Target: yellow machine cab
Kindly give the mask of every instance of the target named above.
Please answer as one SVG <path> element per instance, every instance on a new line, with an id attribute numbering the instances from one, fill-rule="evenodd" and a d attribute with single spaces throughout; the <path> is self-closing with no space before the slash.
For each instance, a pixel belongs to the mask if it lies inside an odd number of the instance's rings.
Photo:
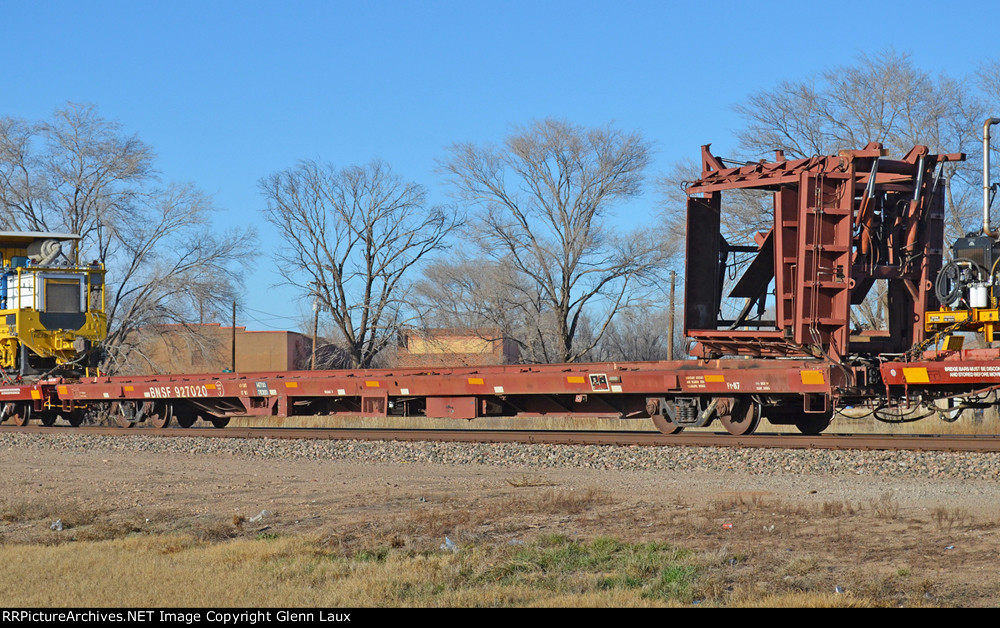
<path id="1" fill-rule="evenodd" d="M 9 375 L 32 375 L 83 371 L 94 359 L 94 348 L 107 337 L 107 321 L 105 310 L 105 269 L 101 263 L 79 264 L 79 235 L 66 233 L 26 232 L 0 232 L 0 326 L 0 368 Z"/>

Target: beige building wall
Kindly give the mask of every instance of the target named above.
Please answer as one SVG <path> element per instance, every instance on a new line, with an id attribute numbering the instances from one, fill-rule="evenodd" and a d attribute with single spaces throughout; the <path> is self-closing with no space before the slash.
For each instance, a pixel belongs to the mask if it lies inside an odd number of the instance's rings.
<path id="1" fill-rule="evenodd" d="M 518 359 L 517 347 L 512 341 L 502 338 L 496 330 L 459 329 L 434 329 L 432 330 L 409 330 L 402 333 L 401 344 L 397 351 L 396 365 L 403 367 L 440 366 L 470 366 L 493 365 L 516 363 Z"/>
<path id="2" fill-rule="evenodd" d="M 139 329 L 138 351 L 147 359 L 135 361 L 151 363 L 144 368 L 138 367 L 146 374 L 180 374 L 221 372 L 232 368 L 233 328 L 215 324 L 189 325 L 165 325 Z M 302 334 L 288 331 L 249 331 L 238 325 L 235 336 L 236 372 L 271 371 L 285 371 L 306 368 L 312 340 Z"/>

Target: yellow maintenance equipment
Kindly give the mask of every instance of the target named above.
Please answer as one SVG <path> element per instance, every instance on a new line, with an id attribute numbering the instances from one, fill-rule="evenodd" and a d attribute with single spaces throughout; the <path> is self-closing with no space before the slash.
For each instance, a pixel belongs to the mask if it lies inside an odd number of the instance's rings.
<path id="1" fill-rule="evenodd" d="M 988 344 L 1000 338 L 1000 292 L 997 288 L 1000 283 L 1000 242 L 989 236 L 969 235 L 959 239 L 952 245 L 953 259 L 945 264 L 938 273 L 934 285 L 935 295 L 941 305 L 940 309 L 924 312 L 924 331 L 935 334 L 930 339 L 937 345 L 939 340 L 945 343 L 938 348 L 948 350 L 962 349 L 962 337 L 954 334 L 971 332 L 977 334 Z"/>
<path id="2" fill-rule="evenodd" d="M 83 370 L 92 354 L 91 350 L 107 337 L 107 321 L 105 310 L 105 270 L 102 264 L 80 265 L 78 257 L 79 234 L 28 232 L 0 232 L 0 369 L 8 373 L 27 375 L 59 370 Z"/>

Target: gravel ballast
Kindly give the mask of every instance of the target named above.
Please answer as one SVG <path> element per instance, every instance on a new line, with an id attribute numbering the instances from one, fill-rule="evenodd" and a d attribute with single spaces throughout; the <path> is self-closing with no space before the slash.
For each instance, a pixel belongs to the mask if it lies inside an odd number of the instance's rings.
<path id="1" fill-rule="evenodd" d="M 826 450 L 681 447 L 656 447 L 490 443 L 486 444 L 380 441 L 217 438 L 124 436 L 118 437 L 96 436 L 77 433 L 64 435 L 0 433 L 0 449 L 57 449 L 65 451 L 108 452 L 129 452 L 145 454 L 181 454 L 291 460 L 333 460 L 362 463 L 479 465 L 541 469 L 568 468 L 633 471 L 654 470 L 666 472 L 736 472 L 744 476 L 819 474 L 825 475 L 968 480 L 997 480 L 1000 476 L 1000 453 L 913 451 Z"/>

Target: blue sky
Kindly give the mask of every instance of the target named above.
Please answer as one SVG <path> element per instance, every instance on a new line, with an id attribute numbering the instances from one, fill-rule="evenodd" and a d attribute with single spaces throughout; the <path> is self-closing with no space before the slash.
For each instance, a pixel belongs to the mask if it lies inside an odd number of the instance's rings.
<path id="1" fill-rule="evenodd" d="M 260 237 L 260 265 L 247 271 L 247 307 L 237 321 L 254 329 L 293 328 L 307 307 L 288 289 L 270 287 L 281 280 L 270 268 L 271 252 L 278 243 L 261 220 L 257 180 L 306 158 L 345 166 L 382 158 L 402 177 L 427 185 L 433 203 L 449 200 L 435 164 L 453 141 L 495 142 L 513 126 L 552 115 L 588 127 L 613 121 L 622 129 L 642 132 L 657 148 L 650 181 L 680 159 L 697 159 L 700 144 L 712 143 L 715 154 L 731 155 L 741 122 L 731 108 L 753 92 L 855 61 L 859 53 L 891 49 L 910 53 L 918 68 L 958 76 L 970 75 L 982 60 L 1000 57 L 987 16 L 997 4 L 955 1 L 801 3 L 593 1 L 428 1 L 166 2 L 5 0 L 0 6 L 0 49 L 5 60 L 0 96 L 0 115 L 42 120 L 67 101 L 91 103 L 156 149 L 158 170 L 165 181 L 190 181 L 215 199 L 219 225 L 256 224 Z M 654 186 L 629 212 L 637 223 L 653 223 L 659 200 Z"/>

